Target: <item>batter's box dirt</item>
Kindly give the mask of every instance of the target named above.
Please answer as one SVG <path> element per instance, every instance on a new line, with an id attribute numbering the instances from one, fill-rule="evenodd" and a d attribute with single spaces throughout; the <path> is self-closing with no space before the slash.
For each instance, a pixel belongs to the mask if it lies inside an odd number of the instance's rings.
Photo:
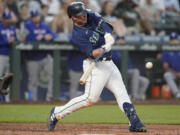
<path id="1" fill-rule="evenodd" d="M 146 125 L 148 129 L 148 132 L 144 133 L 135 133 L 129 132 L 128 128 L 128 124 L 62 124 L 58 123 L 58 124 L 53 132 L 48 131 L 45 123 L 35 123 L 37 124 L 31 123 L 0 123 L 0 135 L 180 135 L 180 125 Z"/>

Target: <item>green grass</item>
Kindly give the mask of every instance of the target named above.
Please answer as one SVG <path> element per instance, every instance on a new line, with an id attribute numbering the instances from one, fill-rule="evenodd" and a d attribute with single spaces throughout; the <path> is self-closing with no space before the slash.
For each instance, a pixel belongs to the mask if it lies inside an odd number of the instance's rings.
<path id="1" fill-rule="evenodd" d="M 94 106 L 79 110 L 79 111 L 75 112 L 61 120 L 60 123 L 113 123 L 127 123 L 128 121 L 124 114 L 121 112 L 117 105 L 94 105 Z M 49 112 L 54 105 L 7 105 L 3 104 L 5 105 L 0 105 L 0 122 L 6 122 L 19 123 L 23 122 L 42 123 L 46 122 Z M 139 116 L 144 123 L 149 124 L 180 124 L 180 106 L 178 105 L 136 105 L 136 110 Z"/>

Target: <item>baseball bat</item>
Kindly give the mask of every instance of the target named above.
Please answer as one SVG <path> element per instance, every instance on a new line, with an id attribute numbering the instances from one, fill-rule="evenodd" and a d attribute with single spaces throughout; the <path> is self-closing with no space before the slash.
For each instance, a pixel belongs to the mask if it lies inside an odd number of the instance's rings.
<path id="1" fill-rule="evenodd" d="M 88 77 L 91 73 L 94 67 L 96 62 L 102 57 L 105 51 L 104 49 L 103 49 L 100 54 L 96 57 L 97 58 L 93 60 L 93 61 L 88 68 L 83 74 L 80 79 L 79 82 L 81 85 L 84 85 Z"/>

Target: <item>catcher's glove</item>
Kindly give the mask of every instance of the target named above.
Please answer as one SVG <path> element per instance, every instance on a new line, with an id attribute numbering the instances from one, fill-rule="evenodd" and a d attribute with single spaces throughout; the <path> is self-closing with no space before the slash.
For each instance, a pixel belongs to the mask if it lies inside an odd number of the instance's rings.
<path id="1" fill-rule="evenodd" d="M 1 77 L 0 78 L 0 94 L 4 95 L 8 94 L 7 88 L 8 88 L 11 83 L 13 79 L 13 73 L 8 73 L 8 74 Z"/>

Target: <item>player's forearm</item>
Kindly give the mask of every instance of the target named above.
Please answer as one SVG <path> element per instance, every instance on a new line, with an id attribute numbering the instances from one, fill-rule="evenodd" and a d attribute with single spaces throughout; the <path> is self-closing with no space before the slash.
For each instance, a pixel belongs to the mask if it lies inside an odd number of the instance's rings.
<path id="1" fill-rule="evenodd" d="M 94 57 L 95 58 L 101 53 L 103 49 L 101 48 L 99 48 L 92 51 L 93 58 Z"/>

